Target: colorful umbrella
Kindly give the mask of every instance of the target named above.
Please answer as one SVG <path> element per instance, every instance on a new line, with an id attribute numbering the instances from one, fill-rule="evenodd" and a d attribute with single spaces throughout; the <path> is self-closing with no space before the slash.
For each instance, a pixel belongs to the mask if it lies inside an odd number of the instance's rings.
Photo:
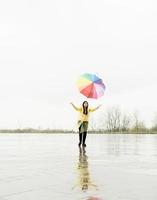
<path id="1" fill-rule="evenodd" d="M 78 87 L 80 92 L 81 93 L 88 98 L 92 98 L 96 99 L 104 95 L 105 88 L 106 88 L 101 78 L 100 79 L 97 75 L 93 74 L 86 73 L 82 75 L 81 75 L 77 82 Z"/>

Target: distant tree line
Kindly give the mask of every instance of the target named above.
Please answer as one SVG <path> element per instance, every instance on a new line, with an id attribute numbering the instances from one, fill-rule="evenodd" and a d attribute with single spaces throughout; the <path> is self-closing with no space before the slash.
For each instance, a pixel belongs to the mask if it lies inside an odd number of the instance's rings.
<path id="1" fill-rule="evenodd" d="M 98 120 L 91 120 L 90 123 L 89 132 L 92 133 L 157 133 L 157 112 L 154 116 L 153 122 L 151 128 L 146 127 L 146 126 L 144 122 L 140 117 L 138 112 L 137 111 L 132 114 L 122 112 L 120 108 L 117 106 L 115 106 L 108 109 L 100 116 Z M 17 129 L 0 129 L 0 133 L 73 133 L 77 131 L 75 131 L 67 129 L 46 129 L 36 128 L 38 129 L 32 128 L 19 128 Z"/>
<path id="2" fill-rule="evenodd" d="M 73 132 L 72 130 L 60 129 L 43 129 L 39 128 L 41 129 L 27 128 L 23 128 L 18 129 L 0 129 L 0 133 L 65 133 L 69 132 L 67 133 L 71 133 Z"/>
<path id="3" fill-rule="evenodd" d="M 146 126 L 143 120 L 139 117 L 139 113 L 137 111 L 132 114 L 130 114 L 122 112 L 118 106 L 116 108 L 115 106 L 110 108 L 103 114 L 102 115 L 99 120 L 100 121 L 98 126 L 100 127 L 98 128 L 96 128 L 96 122 L 94 127 L 94 123 L 93 122 L 91 126 L 92 131 L 99 129 L 99 131 L 103 132 L 114 133 L 153 133 L 157 133 L 157 112 L 155 115 L 153 120 L 153 124 L 151 128 L 146 127 Z"/>

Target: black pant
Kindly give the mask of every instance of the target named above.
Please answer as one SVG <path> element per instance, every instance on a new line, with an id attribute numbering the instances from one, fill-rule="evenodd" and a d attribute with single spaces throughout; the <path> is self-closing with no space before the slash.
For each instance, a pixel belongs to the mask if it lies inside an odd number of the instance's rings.
<path id="1" fill-rule="evenodd" d="M 79 131 L 79 142 L 81 145 L 83 139 L 83 144 L 85 144 L 87 133 L 88 132 L 80 133 Z"/>

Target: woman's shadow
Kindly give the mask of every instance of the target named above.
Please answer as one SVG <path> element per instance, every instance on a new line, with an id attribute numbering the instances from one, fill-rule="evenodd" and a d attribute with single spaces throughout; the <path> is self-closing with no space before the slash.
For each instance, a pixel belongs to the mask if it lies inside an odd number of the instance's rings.
<path id="1" fill-rule="evenodd" d="M 98 189 L 97 185 L 93 184 L 93 182 L 92 182 L 90 173 L 89 169 L 88 156 L 87 156 L 85 147 L 79 147 L 79 157 L 77 167 L 77 173 L 78 175 L 77 182 L 73 188 L 74 189 L 75 187 L 79 187 L 81 190 L 85 192 L 91 188 L 96 189 L 94 190 L 98 190 Z"/>

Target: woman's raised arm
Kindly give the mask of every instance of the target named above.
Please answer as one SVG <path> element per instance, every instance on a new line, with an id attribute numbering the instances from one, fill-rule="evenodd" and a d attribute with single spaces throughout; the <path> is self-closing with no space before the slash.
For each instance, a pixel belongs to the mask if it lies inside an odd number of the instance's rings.
<path id="1" fill-rule="evenodd" d="M 92 112 L 93 112 L 100 108 L 102 105 L 100 105 L 95 108 L 90 108 L 89 111 Z"/>
<path id="2" fill-rule="evenodd" d="M 80 108 L 76 107 L 72 102 L 70 103 L 76 111 L 80 111 Z"/>

